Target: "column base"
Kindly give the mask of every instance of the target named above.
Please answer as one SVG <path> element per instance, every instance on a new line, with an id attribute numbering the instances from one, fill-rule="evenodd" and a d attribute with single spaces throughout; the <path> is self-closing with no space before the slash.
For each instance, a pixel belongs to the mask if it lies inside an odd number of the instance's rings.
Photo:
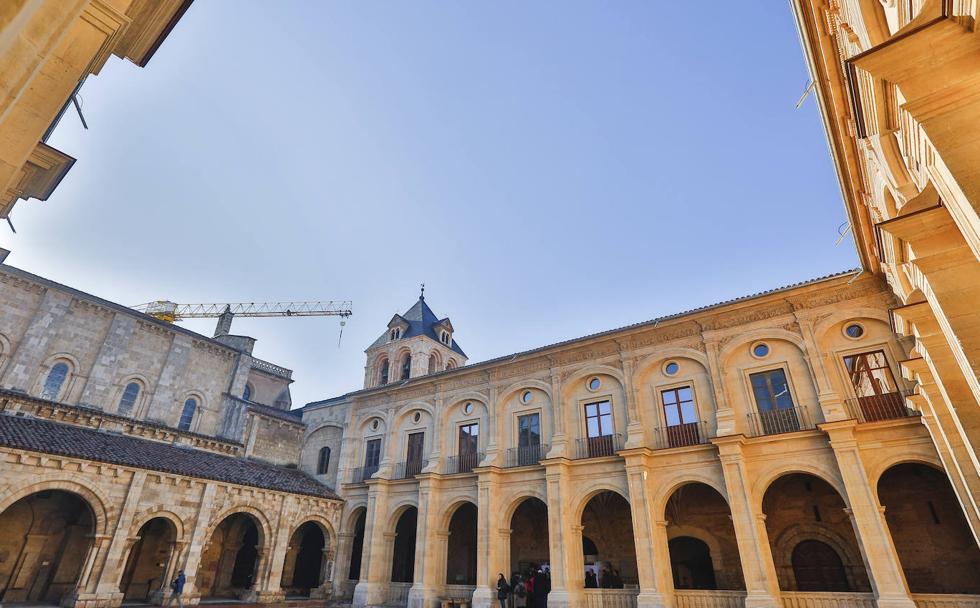
<path id="1" fill-rule="evenodd" d="M 891 594 L 881 596 L 876 599 L 876 606 L 879 608 L 915 608 L 916 606 L 915 602 L 907 594 Z"/>
<path id="2" fill-rule="evenodd" d="M 782 608 L 782 603 L 780 598 L 772 596 L 766 593 L 758 593 L 749 592 L 745 600 L 745 608 Z"/>
<path id="3" fill-rule="evenodd" d="M 669 608 L 673 605 L 664 594 L 656 591 L 641 591 L 637 598 L 637 608 Z"/>
<path id="4" fill-rule="evenodd" d="M 581 592 L 560 588 L 552 588 L 547 597 L 547 608 L 578 608 L 583 605 L 583 598 Z"/>
<path id="5" fill-rule="evenodd" d="M 409 590 L 408 597 L 408 608 L 439 608 L 440 596 L 440 589 L 430 588 L 420 584 L 416 584 Z"/>
<path id="6" fill-rule="evenodd" d="M 310 590 L 310 599 L 330 599 L 333 594 L 333 584 L 330 580 L 319 587 Z"/>
<path id="7" fill-rule="evenodd" d="M 76 593 L 67 594 L 62 600 L 60 605 L 65 608 L 117 608 L 122 605 L 124 594 L 119 592 L 85 593 Z"/>
<path id="8" fill-rule="evenodd" d="M 472 598 L 472 608 L 492 608 L 497 601 L 496 596 L 496 590 L 486 586 L 478 586 L 474 591 Z"/>
<path id="9" fill-rule="evenodd" d="M 384 602 L 384 595 L 385 591 L 380 583 L 369 582 L 361 581 L 355 586 L 352 603 L 353 607 L 376 606 L 381 606 Z"/>

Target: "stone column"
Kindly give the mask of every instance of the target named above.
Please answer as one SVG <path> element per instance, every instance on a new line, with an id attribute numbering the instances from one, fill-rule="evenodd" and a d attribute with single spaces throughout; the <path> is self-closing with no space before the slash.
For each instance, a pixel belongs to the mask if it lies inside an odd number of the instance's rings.
<path id="1" fill-rule="evenodd" d="M 96 585 L 94 591 L 101 597 L 111 598 L 122 603 L 122 595 L 119 588 L 125 565 L 125 557 L 130 544 L 128 541 L 129 531 L 139 503 L 146 477 L 146 471 L 137 471 L 130 482 L 126 497 L 119 515 L 108 549 L 106 559 L 96 577 Z"/>
<path id="2" fill-rule="evenodd" d="M 210 539 L 206 538 L 213 509 L 214 499 L 217 485 L 209 483 L 204 485 L 196 519 L 186 553 L 182 558 L 186 581 L 184 592 L 184 602 L 190 604 L 198 604 L 200 597 L 200 591 L 197 587 L 196 577 L 205 543 Z"/>
<path id="3" fill-rule="evenodd" d="M 725 374 L 719 360 L 719 343 L 714 339 L 710 339 L 702 334 L 705 344 L 708 366 L 716 408 L 716 436 L 723 436 L 735 434 L 738 427 L 736 423 L 735 416 L 726 392 Z"/>
<path id="4" fill-rule="evenodd" d="M 719 450 L 731 514 L 747 591 L 745 608 L 781 608 L 780 593 L 765 523 L 765 515 L 755 508 L 741 447 L 744 442 L 743 436 L 728 436 L 712 440 Z"/>
<path id="5" fill-rule="evenodd" d="M 620 349 L 620 358 L 625 380 L 625 391 L 628 418 L 626 448 L 640 447 L 647 444 L 640 412 L 639 401 L 634 381 L 635 365 L 634 359 L 628 356 L 624 351 Z"/>
<path id="6" fill-rule="evenodd" d="M 319 575 L 321 583 L 317 588 L 311 590 L 310 599 L 329 599 L 332 595 L 335 564 L 335 558 L 336 552 L 334 548 L 329 547 L 325 547 L 322 551 L 320 574 Z"/>
<path id="7" fill-rule="evenodd" d="M 559 371 L 553 368 L 551 370 L 551 393 L 553 423 L 554 429 L 551 440 L 551 448 L 546 457 L 550 458 L 566 456 L 568 450 L 564 415 L 564 408 L 562 404 L 561 387 L 561 375 Z"/>
<path id="8" fill-rule="evenodd" d="M 292 498 L 287 496 L 282 499 L 274 530 L 264 531 L 266 535 L 272 537 L 266 539 L 265 545 L 259 547 L 259 556 L 257 560 L 255 583 L 253 587 L 256 599 L 260 603 L 270 603 L 284 600 L 284 594 L 281 588 L 282 575 L 285 565 L 286 555 L 289 550 L 289 543 L 295 522 L 295 510 Z"/>
<path id="9" fill-rule="evenodd" d="M 439 523 L 443 514 L 439 508 L 441 491 L 439 478 L 431 473 L 419 477 L 419 500 L 416 539 L 416 548 L 413 585 L 409 592 L 409 608 L 431 608 L 436 605 L 442 590 L 445 573 L 445 559 L 439 559 L 441 554 L 440 545 L 445 542 L 440 537 Z M 442 568 L 440 577 L 440 564 Z"/>
<path id="10" fill-rule="evenodd" d="M 669 606 L 669 598 L 665 597 L 665 593 L 669 593 L 671 587 L 664 587 L 663 573 L 669 574 L 669 558 L 665 561 L 659 561 L 664 555 L 658 555 L 657 536 L 654 523 L 663 518 L 655 516 L 647 479 L 648 475 L 645 460 L 647 449 L 639 453 L 626 454 L 626 466 L 629 491 L 629 497 L 640 590 L 637 600 L 638 608 L 664 608 Z"/>
<path id="11" fill-rule="evenodd" d="M 478 487 L 477 577 L 473 600 L 473 608 L 491 608 L 496 601 L 496 585 L 497 573 L 503 573 L 509 577 L 507 569 L 503 563 L 503 557 L 495 524 L 500 509 L 499 502 L 493 490 L 499 482 L 497 470 L 493 469 L 481 472 Z"/>
<path id="12" fill-rule="evenodd" d="M 827 433 L 843 480 L 854 528 L 877 598 L 878 608 L 915 608 L 915 604 L 909 595 L 908 589 L 895 547 L 865 470 L 854 435 L 855 421 L 847 420 L 820 425 L 821 430 Z"/>
<path id="13" fill-rule="evenodd" d="M 798 324 L 800 328 L 809 362 L 808 369 L 812 366 L 811 373 L 818 395 L 818 401 L 825 421 L 843 420 L 851 417 L 851 413 L 845 408 L 843 399 L 839 393 L 835 391 L 829 380 L 828 369 L 833 369 L 834 365 L 829 354 L 821 352 L 814 333 L 814 322 L 812 318 L 803 316 L 797 310 L 796 315 Z"/>
<path id="14" fill-rule="evenodd" d="M 172 543 L 171 552 L 161 580 L 161 584 L 160 588 L 152 593 L 150 600 L 152 604 L 161 605 L 168 599 L 171 594 L 170 583 L 176 576 L 179 565 L 188 542 L 179 540 Z"/>
<path id="15" fill-rule="evenodd" d="M 386 589 L 388 581 L 386 575 L 389 570 L 386 563 L 385 532 L 388 514 L 388 481 L 381 479 L 374 479 L 368 482 L 369 487 L 364 541 L 361 566 L 361 578 L 354 590 L 353 606 L 377 606 L 384 602 Z"/>
<path id="16" fill-rule="evenodd" d="M 584 561 L 582 555 L 581 522 L 572 520 L 570 504 L 572 497 L 568 489 L 568 461 L 563 459 L 547 465 L 546 472 L 549 539 L 549 554 L 551 562 L 551 592 L 548 598 L 548 608 L 573 608 L 579 606 L 584 586 Z"/>
<path id="17" fill-rule="evenodd" d="M 339 532 L 337 535 L 337 545 L 333 579 L 332 582 L 333 588 L 332 597 L 339 598 L 345 594 L 345 582 L 349 580 L 350 562 L 352 557 L 353 533 L 347 532 Z"/>
<path id="18" fill-rule="evenodd" d="M 121 604 L 121 597 L 103 598 L 96 592 L 97 578 L 94 574 L 99 564 L 104 562 L 112 537 L 104 534 L 92 535 L 92 543 L 89 548 L 75 588 L 69 595 L 67 600 L 63 601 L 63 605 L 79 608 L 88 608 L 98 606 L 117 606 Z"/>

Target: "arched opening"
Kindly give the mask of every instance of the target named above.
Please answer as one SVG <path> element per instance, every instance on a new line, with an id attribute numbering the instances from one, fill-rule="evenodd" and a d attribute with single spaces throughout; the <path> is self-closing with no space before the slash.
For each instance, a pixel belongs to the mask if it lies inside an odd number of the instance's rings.
<path id="1" fill-rule="evenodd" d="M 412 358 L 410 352 L 403 355 L 401 362 L 400 369 L 401 370 L 399 380 L 405 380 L 410 378 L 411 372 Z"/>
<path id="2" fill-rule="evenodd" d="M 398 583 L 411 583 L 414 579 L 414 568 L 416 547 L 417 509 L 409 506 L 399 517 L 395 529 L 395 537 L 392 550 L 391 582 Z"/>
<path id="3" fill-rule="evenodd" d="M 380 364 L 380 372 L 379 385 L 386 385 L 389 381 L 389 360 L 385 357 Z"/>
<path id="4" fill-rule="evenodd" d="M 429 358 L 428 365 L 428 373 L 432 374 L 440 371 L 440 364 L 438 356 L 436 353 L 432 353 Z"/>
<path id="5" fill-rule="evenodd" d="M 177 531 L 173 523 L 164 517 L 156 517 L 143 524 L 137 533 L 138 539 L 129 553 L 120 584 L 120 590 L 124 595 L 124 601 L 150 601 L 153 595 L 167 588 L 169 582 L 167 569 L 174 551 Z"/>
<path id="6" fill-rule="evenodd" d="M 455 510 L 449 524 L 449 533 L 447 553 L 447 564 L 446 583 L 453 585 L 476 585 L 476 580 L 478 511 L 476 506 L 471 503 L 464 503 Z"/>
<path id="7" fill-rule="evenodd" d="M 301 525 L 292 535 L 284 563 L 283 571 L 280 585 L 287 596 L 299 596 L 310 597 L 311 591 L 323 584 L 324 576 L 326 538 L 320 526 L 316 522 L 308 521 Z"/>
<path id="8" fill-rule="evenodd" d="M 548 512 L 546 504 L 538 498 L 532 497 L 523 500 L 518 506 L 512 515 L 510 525 L 510 557 L 511 573 L 520 573 L 523 577 L 545 566 L 550 566 L 549 540 L 548 529 Z"/>
<path id="9" fill-rule="evenodd" d="M 350 562 L 349 560 L 348 580 L 358 581 L 360 578 L 361 565 L 365 532 L 366 510 L 360 509 L 354 517 L 354 522 Z"/>
<path id="10" fill-rule="evenodd" d="M 63 361 L 59 361 L 52 366 L 49 371 L 42 388 L 41 398 L 51 400 L 58 400 L 65 382 L 69 374 L 70 369 L 67 363 Z"/>
<path id="11" fill-rule="evenodd" d="M 745 590 L 735 532 L 727 502 L 715 489 L 704 483 L 690 483 L 677 488 L 667 501 L 664 517 L 668 523 L 669 551 L 675 589 L 712 589 Z"/>
<path id="12" fill-rule="evenodd" d="M 980 560 L 980 553 L 960 505 L 945 474 L 928 466 L 915 463 L 906 463 L 891 467 L 878 480 L 878 498 L 885 511 L 885 517 L 909 587 L 912 593 L 980 594 L 980 581 L 975 574 Z"/>
<path id="13" fill-rule="evenodd" d="M 785 591 L 864 592 L 871 591 L 869 580 L 849 515 L 845 512 L 845 503 L 836 490 L 827 482 L 811 474 L 793 473 L 782 476 L 770 485 L 763 498 L 763 510 L 766 515 L 765 522 L 780 588 Z M 803 545 L 800 564 L 806 568 L 803 579 L 798 579 L 796 547 L 806 541 L 818 541 L 832 550 L 840 558 L 841 568 L 835 571 L 828 564 L 830 558 L 815 545 Z"/>
<path id="14" fill-rule="evenodd" d="M 594 555 L 586 557 L 583 572 L 583 578 L 595 576 L 598 587 L 614 589 L 638 585 L 635 547 L 630 506 L 626 499 L 616 492 L 604 491 L 592 497 L 587 504 L 582 514 L 583 536 L 587 536 L 593 543 L 598 552 Z"/>
<path id="15" fill-rule="evenodd" d="M 254 584 L 259 560 L 259 550 L 262 545 L 262 533 L 256 520 L 250 515 L 243 513 L 235 513 L 225 518 L 214 531 L 202 555 L 200 569 L 198 575 L 198 586 L 204 597 L 245 597 Z"/>
<path id="16" fill-rule="evenodd" d="M 58 490 L 45 490 L 20 499 L 0 514 L 0 556 L 6 556 L 0 563 L 0 600 L 6 603 L 25 602 L 57 604 L 74 590 L 91 546 L 95 523 L 94 515 L 89 504 L 76 493 Z"/>
<path id="17" fill-rule="evenodd" d="M 798 543 L 793 550 L 791 560 L 797 591 L 849 591 L 849 585 L 841 558 L 831 546 L 821 541 L 810 539 Z"/>
<path id="18" fill-rule="evenodd" d="M 718 588 L 714 571 L 714 567 L 709 546 L 702 540 L 687 536 L 680 536 L 672 539 L 668 542 L 673 578 L 674 589 L 692 589 L 713 590 Z"/>

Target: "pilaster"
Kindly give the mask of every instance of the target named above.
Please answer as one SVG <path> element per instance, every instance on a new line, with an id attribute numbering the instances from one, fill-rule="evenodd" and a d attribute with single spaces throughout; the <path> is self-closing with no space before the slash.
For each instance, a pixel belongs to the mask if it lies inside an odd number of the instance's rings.
<path id="1" fill-rule="evenodd" d="M 385 597 L 387 564 L 386 563 L 385 538 L 388 501 L 388 481 L 381 479 L 375 479 L 368 482 L 369 487 L 364 541 L 361 566 L 361 579 L 357 584 L 354 591 L 353 606 L 375 606 L 383 604 Z"/>
<path id="2" fill-rule="evenodd" d="M 630 454 L 625 456 L 629 493 L 629 497 L 640 590 L 637 601 L 640 608 L 667 608 L 671 606 L 670 598 L 664 594 L 671 591 L 669 550 L 667 546 L 665 533 L 661 536 L 656 529 L 656 523 L 659 518 L 655 517 L 652 497 L 648 483 L 648 471 L 644 454 Z M 658 546 L 662 540 L 664 546 Z"/>

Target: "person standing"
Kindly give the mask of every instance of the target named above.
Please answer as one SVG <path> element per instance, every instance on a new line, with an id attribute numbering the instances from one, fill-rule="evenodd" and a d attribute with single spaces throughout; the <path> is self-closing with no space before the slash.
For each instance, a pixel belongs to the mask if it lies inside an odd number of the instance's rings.
<path id="1" fill-rule="evenodd" d="M 510 591 L 510 587 L 506 579 L 502 573 L 498 573 L 498 577 L 496 585 L 497 589 L 497 597 L 500 604 L 500 608 L 507 608 L 507 602 Z"/>
<path id="2" fill-rule="evenodd" d="M 171 583 L 170 587 L 172 592 L 167 601 L 167 606 L 172 606 L 175 601 L 176 601 L 178 607 L 183 608 L 182 598 L 182 594 L 186 580 L 186 578 L 183 570 L 179 570 L 177 575 Z"/>

